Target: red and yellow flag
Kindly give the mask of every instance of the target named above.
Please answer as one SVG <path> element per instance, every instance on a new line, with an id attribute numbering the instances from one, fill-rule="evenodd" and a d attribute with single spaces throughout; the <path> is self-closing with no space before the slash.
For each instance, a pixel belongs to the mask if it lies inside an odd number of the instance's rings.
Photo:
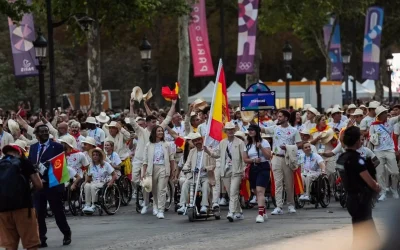
<path id="1" fill-rule="evenodd" d="M 212 138 L 217 141 L 220 141 L 227 136 L 223 132 L 223 127 L 226 122 L 230 121 L 227 95 L 227 91 L 224 71 L 221 60 L 220 63 L 217 78 L 217 82 L 214 88 L 214 97 L 212 101 L 211 110 L 210 112 L 211 116 L 209 135 Z"/>
<path id="2" fill-rule="evenodd" d="M 164 97 L 166 101 L 169 101 L 178 99 L 179 95 L 179 89 L 180 85 L 177 81 L 175 84 L 175 87 L 172 91 L 168 86 L 162 87 L 161 92 L 162 96 Z"/>

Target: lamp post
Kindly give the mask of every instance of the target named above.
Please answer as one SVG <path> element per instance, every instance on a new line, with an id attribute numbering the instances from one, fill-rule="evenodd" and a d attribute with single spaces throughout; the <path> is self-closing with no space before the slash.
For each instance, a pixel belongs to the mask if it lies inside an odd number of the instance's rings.
<path id="1" fill-rule="evenodd" d="M 286 108 L 289 108 L 290 104 L 290 83 L 291 75 L 290 73 L 292 57 L 292 48 L 288 41 L 286 41 L 282 51 L 283 53 L 284 67 L 286 75 Z"/>
<path id="2" fill-rule="evenodd" d="M 391 78 L 392 72 L 393 56 L 391 52 L 390 50 L 386 56 L 386 62 L 388 78 L 389 97 L 389 103 L 393 102 L 392 101 L 392 89 Z"/>
<path id="3" fill-rule="evenodd" d="M 344 50 L 342 53 L 342 60 L 344 67 L 344 72 L 345 90 L 345 97 L 344 104 L 349 104 L 350 99 L 349 92 L 349 72 L 348 67 L 350 62 L 351 56 L 351 54 L 349 50 Z M 353 84 L 353 100 L 355 104 L 357 98 L 356 95 L 356 82 L 354 79 Z"/>
<path id="4" fill-rule="evenodd" d="M 42 33 L 39 28 L 36 40 L 33 43 L 35 51 L 35 56 L 38 60 L 39 64 L 35 66 L 38 69 L 39 73 L 39 81 L 40 107 L 42 112 L 44 113 L 46 109 L 45 102 L 45 97 L 44 76 L 44 70 L 47 66 L 43 64 L 43 60 L 46 58 L 47 46 L 48 45 L 47 40 L 43 37 Z"/>
<path id="5" fill-rule="evenodd" d="M 150 63 L 151 59 L 151 52 L 152 48 L 151 45 L 147 39 L 146 36 L 144 36 L 141 43 L 139 47 L 142 63 L 142 68 L 145 74 L 144 75 L 144 82 L 145 86 L 149 86 L 148 73 L 151 67 Z"/>

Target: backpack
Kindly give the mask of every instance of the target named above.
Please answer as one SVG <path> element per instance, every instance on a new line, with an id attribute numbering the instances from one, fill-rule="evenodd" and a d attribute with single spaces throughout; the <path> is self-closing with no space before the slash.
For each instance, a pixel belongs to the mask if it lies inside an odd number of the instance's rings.
<path id="1" fill-rule="evenodd" d="M 24 177 L 22 173 L 21 164 L 21 160 L 17 158 L 7 158 L 0 160 L 0 212 L 10 211 L 29 207 L 30 209 L 32 206 L 32 202 L 30 198 L 30 187 L 29 180 Z"/>

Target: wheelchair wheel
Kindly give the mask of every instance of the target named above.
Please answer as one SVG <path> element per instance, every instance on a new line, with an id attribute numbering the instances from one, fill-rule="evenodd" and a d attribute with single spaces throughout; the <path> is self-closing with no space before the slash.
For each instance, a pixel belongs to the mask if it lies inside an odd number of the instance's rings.
<path id="1" fill-rule="evenodd" d="M 318 181 L 318 186 L 317 184 L 318 189 L 317 194 L 318 192 L 318 200 L 320 205 L 324 208 L 326 208 L 330 203 L 330 187 L 328 179 L 325 177 L 321 177 Z"/>
<path id="2" fill-rule="evenodd" d="M 340 201 L 339 199 L 340 205 L 343 207 L 341 208 L 346 208 L 347 206 L 347 192 L 343 191 L 340 195 Z"/>
<path id="3" fill-rule="evenodd" d="M 165 212 L 169 210 L 172 204 L 172 200 L 173 194 L 172 192 L 173 190 L 171 185 L 170 182 L 168 182 L 167 187 L 166 199 L 165 208 Z"/>
<path id="4" fill-rule="evenodd" d="M 107 185 L 106 183 L 104 188 L 103 186 L 103 191 L 100 196 L 101 196 L 101 199 L 99 199 L 101 202 L 101 206 L 104 211 L 109 215 L 114 215 L 118 210 L 120 206 L 121 202 L 121 194 L 119 189 L 117 185 L 113 185 L 110 189 Z"/>
<path id="5" fill-rule="evenodd" d="M 132 196 L 133 190 L 131 181 L 129 180 L 127 176 L 121 176 L 119 179 L 118 186 L 120 190 L 121 194 L 121 204 L 125 206 L 127 206 L 130 202 L 132 198 Z"/>
<path id="6" fill-rule="evenodd" d="M 190 222 L 194 222 L 195 220 L 195 212 L 194 208 L 188 208 L 187 211 L 188 217 Z"/>
<path id="7" fill-rule="evenodd" d="M 69 210 L 73 216 L 79 215 L 78 214 L 78 213 L 81 207 L 80 208 L 80 204 L 79 199 L 80 199 L 80 195 L 79 188 L 77 191 L 77 189 L 72 191 L 71 189 L 68 189 L 68 200 Z"/>
<path id="8" fill-rule="evenodd" d="M 141 213 L 142 207 L 143 207 L 142 205 L 144 201 L 143 193 L 142 188 L 139 184 L 137 187 L 136 202 L 136 209 L 137 213 Z"/>
<path id="9" fill-rule="evenodd" d="M 295 208 L 298 209 L 303 208 L 305 203 L 299 200 L 299 196 L 297 195 L 295 195 L 294 198 Z"/>

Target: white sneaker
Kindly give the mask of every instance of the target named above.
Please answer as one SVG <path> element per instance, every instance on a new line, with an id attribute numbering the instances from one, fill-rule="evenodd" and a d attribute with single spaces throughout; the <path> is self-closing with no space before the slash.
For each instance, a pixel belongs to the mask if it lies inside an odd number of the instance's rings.
<path id="1" fill-rule="evenodd" d="M 244 217 L 243 213 L 235 213 L 234 216 L 235 219 L 239 220 L 243 220 L 244 218 Z"/>
<path id="2" fill-rule="evenodd" d="M 146 214 L 148 209 L 148 207 L 147 206 L 143 206 L 141 212 L 141 214 Z"/>
<path id="3" fill-rule="evenodd" d="M 94 209 L 92 207 L 86 206 L 85 207 L 83 210 L 83 212 L 92 213 L 94 213 Z"/>
<path id="4" fill-rule="evenodd" d="M 212 209 L 219 208 L 219 204 L 217 203 L 213 203 L 212 208 L 214 208 Z"/>
<path id="5" fill-rule="evenodd" d="M 64 209 L 67 213 L 69 210 L 69 205 L 65 205 L 67 206 L 64 206 Z"/>
<path id="6" fill-rule="evenodd" d="M 252 199 L 251 199 L 249 203 L 252 204 L 257 204 L 257 200 L 255 194 Z"/>
<path id="7" fill-rule="evenodd" d="M 203 214 L 207 214 L 207 212 L 208 208 L 205 206 L 201 206 L 200 213 Z"/>
<path id="8" fill-rule="evenodd" d="M 90 210 L 90 206 L 87 205 L 86 204 L 82 210 L 84 212 L 88 212 L 86 211 Z"/>
<path id="9" fill-rule="evenodd" d="M 227 206 L 228 204 L 225 198 L 221 198 L 219 202 L 219 205 L 222 206 Z"/>
<path id="10" fill-rule="evenodd" d="M 273 215 L 282 215 L 283 214 L 283 210 L 281 208 L 277 207 L 273 210 L 274 211 L 270 213 Z"/>
<path id="11" fill-rule="evenodd" d="M 184 213 L 186 209 L 186 206 L 184 205 L 180 207 L 177 211 L 179 215 L 185 214 Z"/>
<path id="12" fill-rule="evenodd" d="M 157 218 L 160 219 L 164 219 L 164 213 L 163 212 L 159 212 L 157 215 Z"/>
<path id="13" fill-rule="evenodd" d="M 264 216 L 260 215 L 257 215 L 256 219 L 256 223 L 263 223 L 264 221 Z"/>
<path id="14" fill-rule="evenodd" d="M 296 213 L 295 207 L 292 205 L 290 206 L 288 206 L 288 212 L 291 213 Z"/>
<path id="15" fill-rule="evenodd" d="M 378 201 L 385 201 L 386 199 L 386 193 L 382 193 L 379 198 Z"/>
<path id="16" fill-rule="evenodd" d="M 93 204 L 90 208 L 93 210 L 97 209 L 96 208 L 96 205 Z"/>
<path id="17" fill-rule="evenodd" d="M 304 200 L 305 195 L 303 193 L 299 198 L 299 200 Z"/>
<path id="18" fill-rule="evenodd" d="M 397 190 L 392 190 L 392 195 L 394 199 L 399 199 L 399 195 Z"/>
<path id="19" fill-rule="evenodd" d="M 153 215 L 157 216 L 159 212 L 159 210 L 157 208 L 153 208 Z M 161 213 L 162 212 L 160 212 L 160 213 Z"/>
<path id="20" fill-rule="evenodd" d="M 227 218 L 230 222 L 233 222 L 234 221 L 234 217 L 233 213 L 229 212 L 228 211 Z"/>
<path id="21" fill-rule="evenodd" d="M 268 216 L 266 212 L 263 217 L 264 217 L 264 220 L 267 220 L 268 218 Z"/>
<path id="22" fill-rule="evenodd" d="M 310 201 L 310 197 L 307 195 L 301 195 L 304 197 L 300 197 L 299 200 L 304 201 Z"/>

